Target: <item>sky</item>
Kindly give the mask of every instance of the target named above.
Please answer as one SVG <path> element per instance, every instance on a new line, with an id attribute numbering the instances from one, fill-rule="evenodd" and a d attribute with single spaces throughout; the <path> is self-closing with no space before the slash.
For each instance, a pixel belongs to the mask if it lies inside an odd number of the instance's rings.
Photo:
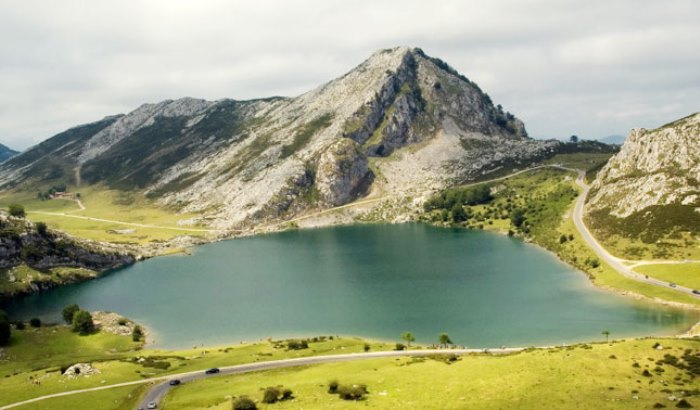
<path id="1" fill-rule="evenodd" d="M 626 134 L 634 127 L 653 128 L 700 110 L 700 1 L 694 0 L 510 0 L 473 1 L 355 0 L 260 1 L 214 0 L 128 0 L 74 1 L 0 0 L 0 143 L 22 150 L 70 127 L 134 109 L 144 103 L 188 96 L 213 100 L 223 98 L 246 99 L 278 95 L 295 97 L 351 70 L 378 49 L 402 45 L 422 48 L 427 54 L 440 58 L 477 83 L 497 102 L 523 120 L 531 136 L 538 138 L 565 138 L 574 134 L 586 139 Z"/>

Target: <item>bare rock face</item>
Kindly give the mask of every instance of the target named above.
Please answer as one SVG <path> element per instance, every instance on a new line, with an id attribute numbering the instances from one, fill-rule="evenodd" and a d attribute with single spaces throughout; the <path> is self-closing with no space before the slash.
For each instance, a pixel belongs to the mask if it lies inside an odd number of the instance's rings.
<path id="1" fill-rule="evenodd" d="M 63 375 L 69 378 L 84 377 L 99 374 L 102 372 L 98 369 L 93 367 L 89 364 L 85 363 L 78 363 L 69 367 L 64 371 Z"/>
<path id="2" fill-rule="evenodd" d="M 317 176 L 317 184 L 320 195 L 325 204 L 332 206 L 337 206 L 349 202 L 357 197 L 371 182 L 373 175 L 368 167 L 368 161 L 359 144 L 351 139 L 342 138 L 330 145 L 321 156 L 318 167 Z"/>
<path id="3" fill-rule="evenodd" d="M 588 201 L 588 209 L 593 212 L 607 209 L 613 215 L 619 218 L 624 218 L 653 206 L 678 205 L 693 206 L 700 210 L 700 112 L 653 130 L 636 129 L 632 131 L 620 150 L 599 173 L 591 188 L 592 193 Z"/>

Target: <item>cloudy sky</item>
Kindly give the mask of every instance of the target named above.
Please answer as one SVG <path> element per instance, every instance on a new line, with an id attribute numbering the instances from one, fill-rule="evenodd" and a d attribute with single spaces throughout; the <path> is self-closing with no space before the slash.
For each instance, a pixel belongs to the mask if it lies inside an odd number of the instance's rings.
<path id="1" fill-rule="evenodd" d="M 524 120 L 531 135 L 539 138 L 564 137 L 574 134 L 588 138 L 627 133 L 631 127 L 653 127 L 700 110 L 700 2 L 696 0 L 594 0 L 580 1 L 558 0 L 467 1 L 359 0 L 255 1 L 215 0 L 23 1 L 0 0 L 0 142 L 21 150 L 74 125 L 133 110 L 142 103 L 189 96 L 210 99 L 228 98 L 243 99 L 276 95 L 295 96 L 347 72 L 377 49 L 403 45 L 422 47 L 428 55 L 439 57 L 479 84 L 498 103 Z"/>

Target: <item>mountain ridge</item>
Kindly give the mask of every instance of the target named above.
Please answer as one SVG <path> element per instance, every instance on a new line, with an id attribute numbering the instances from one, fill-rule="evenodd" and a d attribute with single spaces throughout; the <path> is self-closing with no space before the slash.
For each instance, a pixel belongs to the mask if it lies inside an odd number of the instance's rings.
<path id="1" fill-rule="evenodd" d="M 19 154 L 19 151 L 16 151 L 0 143 L 0 163 L 5 161 L 10 158 Z"/>
<path id="2" fill-rule="evenodd" d="M 218 228 L 243 227 L 269 220 L 282 220 L 314 208 L 339 206 L 377 190 L 394 194 L 414 194 L 477 178 L 490 170 L 512 165 L 517 166 L 549 154 L 558 142 L 530 140 L 522 122 L 493 102 L 478 86 L 440 60 L 426 55 L 421 49 L 400 47 L 378 51 L 348 73 L 295 98 L 281 97 L 243 101 L 226 99 L 214 101 L 186 98 L 142 105 L 126 115 L 112 116 L 62 132 L 0 166 L 0 188 L 26 189 L 51 180 L 66 180 L 70 184 L 102 184 L 111 188 L 140 191 L 162 206 L 203 214 L 199 221 Z"/>

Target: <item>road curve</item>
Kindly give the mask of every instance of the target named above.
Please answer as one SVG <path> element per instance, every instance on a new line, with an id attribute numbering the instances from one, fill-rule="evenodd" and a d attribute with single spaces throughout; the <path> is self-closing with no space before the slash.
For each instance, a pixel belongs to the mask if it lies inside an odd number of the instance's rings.
<path id="1" fill-rule="evenodd" d="M 173 386 L 170 386 L 169 381 L 177 379 L 184 383 L 216 376 L 237 374 L 283 368 L 318 364 L 391 357 L 419 356 L 451 354 L 487 353 L 492 354 L 504 354 L 522 351 L 524 348 L 501 348 L 499 349 L 433 349 L 394 351 L 385 351 L 308 357 L 251 363 L 220 368 L 220 373 L 214 374 L 207 374 L 203 371 L 191 372 L 168 376 L 168 378 L 155 386 L 145 395 L 137 407 L 146 409 L 148 403 L 152 401 L 160 404 L 161 400 Z"/>
<path id="2" fill-rule="evenodd" d="M 659 286 L 669 289 L 688 294 L 695 297 L 700 297 L 700 295 L 694 294 L 692 289 L 678 285 L 672 287 L 666 282 L 643 275 L 634 271 L 627 266 L 623 264 L 623 260 L 612 255 L 596 240 L 587 227 L 584 222 L 583 217 L 585 203 L 590 187 L 584 182 L 585 172 L 577 169 L 578 174 L 576 182 L 583 190 L 579 196 L 576 203 L 573 216 L 575 226 L 583 238 L 598 256 L 622 275 L 626 277 L 634 280 L 652 285 Z"/>

